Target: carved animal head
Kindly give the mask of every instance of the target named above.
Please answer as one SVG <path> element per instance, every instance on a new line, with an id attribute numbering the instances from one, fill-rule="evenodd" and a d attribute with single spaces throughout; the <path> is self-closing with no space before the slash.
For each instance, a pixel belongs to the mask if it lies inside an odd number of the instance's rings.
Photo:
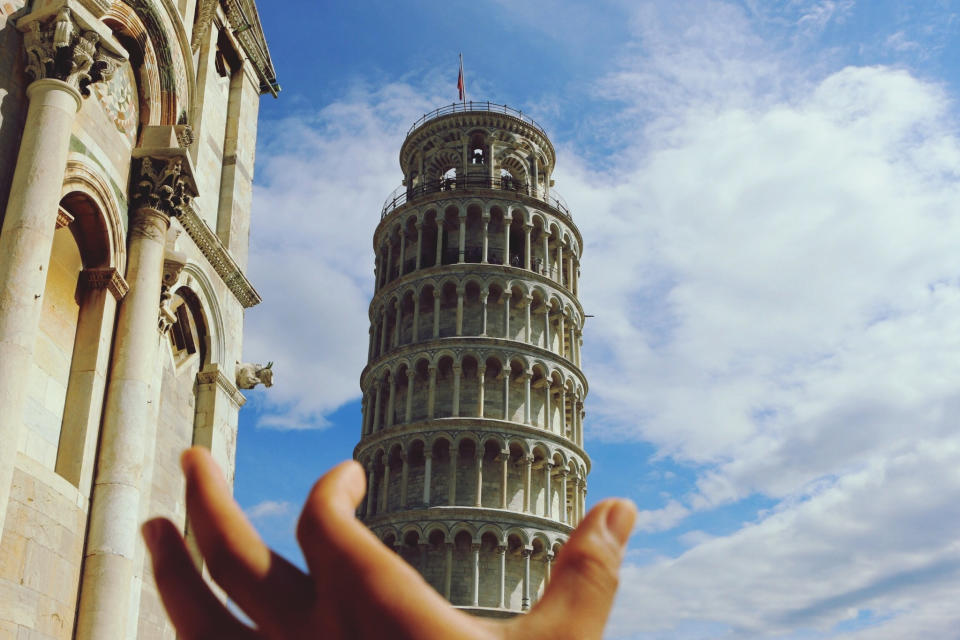
<path id="1" fill-rule="evenodd" d="M 271 387 L 272 385 L 273 372 L 271 367 L 273 363 L 271 361 L 267 366 L 259 368 L 256 373 L 257 378 L 263 383 L 265 387 Z"/>

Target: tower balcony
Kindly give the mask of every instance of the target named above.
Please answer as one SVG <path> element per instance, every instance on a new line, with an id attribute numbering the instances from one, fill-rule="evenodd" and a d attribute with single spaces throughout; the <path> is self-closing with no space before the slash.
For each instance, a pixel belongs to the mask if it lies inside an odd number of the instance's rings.
<path id="1" fill-rule="evenodd" d="M 470 101 L 466 102 L 454 103 L 436 109 L 422 116 L 411 126 L 406 135 L 408 139 L 414 131 L 426 123 L 438 118 L 459 113 L 487 112 L 506 115 L 532 126 L 545 136 L 547 135 L 543 127 L 534 120 L 520 110 L 504 105 L 493 103 L 489 101 Z"/>
<path id="2" fill-rule="evenodd" d="M 451 195 L 471 195 L 478 190 L 492 190 L 512 194 L 518 197 L 528 197 L 548 205 L 572 223 L 573 218 L 567 203 L 560 195 L 553 193 L 538 193 L 530 184 L 518 181 L 510 176 L 493 177 L 484 175 L 465 175 L 467 176 L 445 177 L 412 186 L 399 185 L 388 197 L 383 206 L 381 213 L 381 220 L 407 203 L 411 203 L 433 194 L 447 192 Z"/>

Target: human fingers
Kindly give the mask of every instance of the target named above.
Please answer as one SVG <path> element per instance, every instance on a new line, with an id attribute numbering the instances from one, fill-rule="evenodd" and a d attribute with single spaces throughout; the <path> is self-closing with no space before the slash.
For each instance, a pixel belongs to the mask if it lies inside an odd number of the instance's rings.
<path id="1" fill-rule="evenodd" d="M 198 545 L 213 578 L 261 629 L 275 636 L 297 616 L 308 610 L 314 594 L 312 581 L 294 566 L 267 548 L 232 497 L 226 482 L 208 450 L 202 447 L 194 447 L 184 452 L 181 461 L 187 481 L 187 506 L 191 528 L 195 532 Z"/>
<path id="2" fill-rule="evenodd" d="M 178 638 L 185 640 L 257 640 L 259 636 L 235 618 L 214 595 L 196 568 L 178 530 L 169 520 L 159 518 L 148 521 L 143 525 L 142 532 L 152 559 L 154 577 L 165 608 L 178 633 Z"/>
<path id="3" fill-rule="evenodd" d="M 516 620 L 517 637 L 575 638 L 579 640 L 600 639 L 617 589 L 619 568 L 636 516 L 636 507 L 629 500 L 613 499 L 601 502 L 592 509 L 561 550 L 552 574 L 550 583 L 543 596 L 527 617 Z"/>
<path id="4" fill-rule="evenodd" d="M 312 575 L 319 581 L 328 581 L 336 575 L 337 588 L 333 596 L 339 599 L 339 611 L 348 619 L 344 631 L 347 637 L 379 637 L 387 633 L 394 638 L 487 638 L 491 626 L 454 609 L 411 567 L 373 535 L 355 516 L 355 510 L 365 493 L 365 480 L 362 468 L 356 462 L 349 461 L 340 464 L 320 479 L 311 491 L 298 524 L 298 538 Z"/>

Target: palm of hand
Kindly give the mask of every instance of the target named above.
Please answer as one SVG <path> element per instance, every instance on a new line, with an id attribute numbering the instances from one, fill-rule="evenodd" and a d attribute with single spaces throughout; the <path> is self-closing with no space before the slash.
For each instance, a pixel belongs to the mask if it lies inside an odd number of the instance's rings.
<path id="1" fill-rule="evenodd" d="M 220 602 L 200 575 L 178 529 L 167 519 L 155 519 L 144 524 L 144 535 L 152 556 L 155 580 L 168 613 L 183 640 L 236 639 L 240 640 L 322 638 L 331 640 L 364 638 L 486 640 L 521 638 L 539 638 L 591 640 L 600 638 L 616 592 L 618 567 L 635 518 L 635 507 L 625 500 L 602 501 L 589 513 L 562 550 L 544 597 L 528 614 L 503 622 L 479 619 L 452 608 L 415 570 L 389 550 L 353 516 L 365 492 L 365 477 L 359 465 L 345 461 L 317 481 L 306 502 L 298 526 L 298 538 L 310 573 L 304 573 L 265 546 L 234 500 L 215 463 L 204 448 L 192 448 L 183 455 L 182 462 L 187 481 L 187 505 L 190 524 L 212 577 L 255 623 L 255 630 L 242 623 Z"/>

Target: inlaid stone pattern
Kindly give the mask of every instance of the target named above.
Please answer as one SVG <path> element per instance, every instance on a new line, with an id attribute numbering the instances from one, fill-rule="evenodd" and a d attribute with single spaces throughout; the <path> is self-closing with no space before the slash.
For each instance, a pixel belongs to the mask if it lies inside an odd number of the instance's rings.
<path id="1" fill-rule="evenodd" d="M 500 105 L 468 103 L 427 114 L 408 134 L 400 152 L 403 184 L 386 202 L 374 238 L 377 283 L 371 306 L 368 363 L 362 374 L 363 420 L 355 457 L 368 471 L 368 496 L 359 511 L 364 522 L 455 606 L 483 616 L 507 617 L 530 609 L 548 583 L 553 561 L 583 514 L 590 460 L 583 446 L 583 403 L 589 386 L 579 364 L 584 314 L 578 298 L 582 239 L 568 208 L 551 187 L 556 153 L 541 127 L 521 113 Z"/>

